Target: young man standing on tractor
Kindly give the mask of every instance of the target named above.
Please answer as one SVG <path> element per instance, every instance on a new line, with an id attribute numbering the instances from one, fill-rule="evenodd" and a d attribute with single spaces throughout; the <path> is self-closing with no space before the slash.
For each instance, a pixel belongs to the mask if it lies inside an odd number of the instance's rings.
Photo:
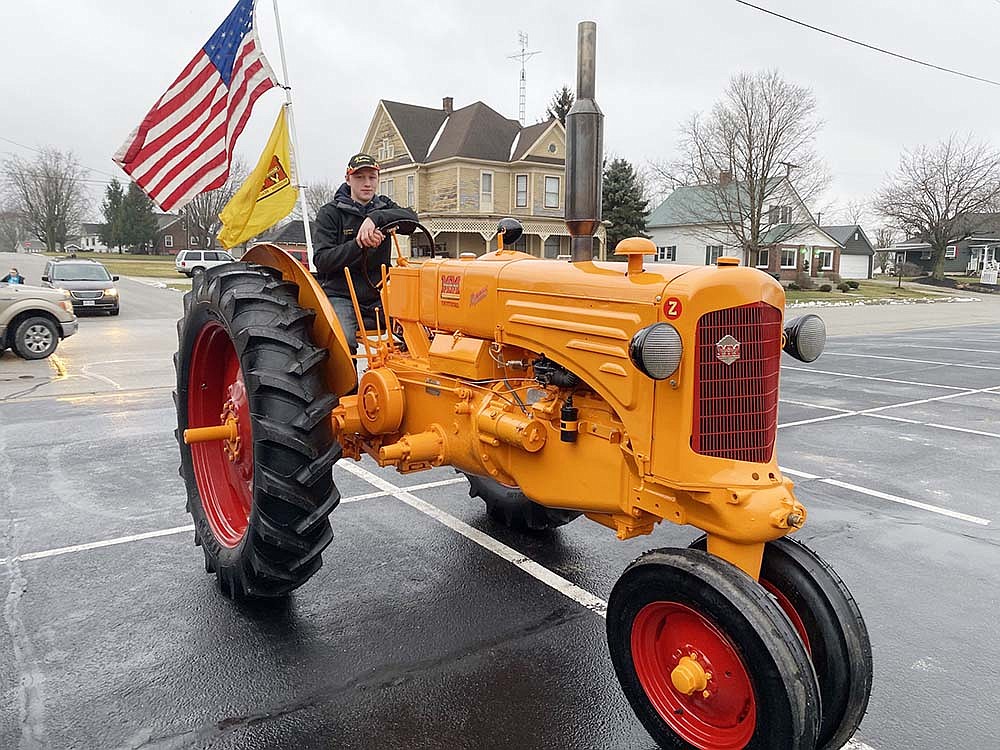
<path id="1" fill-rule="evenodd" d="M 380 230 L 390 223 L 399 221 L 416 222 L 418 217 L 414 211 L 399 206 L 386 196 L 377 194 L 380 166 L 369 154 L 359 153 L 348 161 L 345 181 L 332 200 L 320 209 L 316 217 L 315 254 L 316 276 L 327 295 L 342 327 L 352 354 L 356 353 L 358 324 L 344 270 L 349 269 L 365 327 L 374 329 L 376 321 L 375 311 L 381 304 L 377 286 L 381 279 L 381 266 L 390 266 L 392 238 Z M 380 323 L 384 326 L 384 315 L 380 315 Z"/>

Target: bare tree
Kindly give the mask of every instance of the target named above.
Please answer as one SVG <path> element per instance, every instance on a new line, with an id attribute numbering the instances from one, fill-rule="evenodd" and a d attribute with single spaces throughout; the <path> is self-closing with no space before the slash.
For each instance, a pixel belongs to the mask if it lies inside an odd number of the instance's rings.
<path id="1" fill-rule="evenodd" d="M 681 126 L 680 156 L 674 162 L 650 162 L 651 176 L 671 187 L 701 185 L 699 205 L 691 208 L 705 217 L 703 234 L 719 244 L 741 248 L 748 263 L 755 264 L 757 251 L 770 220 L 766 209 L 773 204 L 788 206 L 791 202 L 790 186 L 805 205 L 819 196 L 829 182 L 827 170 L 814 149 L 814 141 L 821 126 L 813 93 L 809 88 L 786 81 L 775 71 L 741 73 L 731 78 L 723 96 L 707 114 L 696 114 Z"/>
<path id="2" fill-rule="evenodd" d="M 83 181 L 87 173 L 71 152 L 64 152 L 46 146 L 30 161 L 14 155 L 3 163 L 10 207 L 21 216 L 27 233 L 44 242 L 49 253 L 62 248 L 68 237 L 78 226 L 89 203 Z"/>
<path id="3" fill-rule="evenodd" d="M 9 207 L 0 207 L 0 252 L 15 252 L 18 244 L 26 238 L 27 234 L 23 217 L 19 212 Z"/>
<path id="4" fill-rule="evenodd" d="M 199 194 L 180 211 L 187 221 L 187 230 L 189 241 L 201 248 L 211 249 L 222 224 L 218 215 L 248 177 L 249 172 L 244 162 L 238 157 L 233 160 L 228 178 L 224 185 L 218 189 Z M 197 242 L 192 241 L 197 237 Z"/>
<path id="5" fill-rule="evenodd" d="M 1000 153 L 969 135 L 964 137 L 954 136 L 933 146 L 922 146 L 903 153 L 898 168 L 876 197 L 876 207 L 893 225 L 910 237 L 929 244 L 932 251 L 934 279 L 944 279 L 944 260 L 947 246 L 973 234 L 979 227 L 980 214 L 995 211 L 1000 207 Z"/>
<path id="6" fill-rule="evenodd" d="M 328 180 L 315 180 L 309 182 L 306 188 L 306 196 L 308 203 L 310 221 L 315 220 L 317 213 L 322 206 L 332 201 L 341 184 L 332 182 Z M 301 220 L 301 202 L 297 202 L 290 216 L 294 220 Z"/>
<path id="7" fill-rule="evenodd" d="M 896 231 L 891 227 L 883 227 L 876 230 L 875 237 L 875 253 L 874 262 L 882 274 L 887 270 L 892 253 L 888 248 L 892 247 L 896 238 Z"/>

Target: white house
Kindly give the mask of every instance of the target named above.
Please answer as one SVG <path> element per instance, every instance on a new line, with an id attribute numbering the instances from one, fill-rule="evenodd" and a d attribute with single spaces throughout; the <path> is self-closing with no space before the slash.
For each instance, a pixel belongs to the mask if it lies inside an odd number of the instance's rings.
<path id="1" fill-rule="evenodd" d="M 853 241 L 855 231 L 860 232 L 860 227 L 820 227 L 787 179 L 782 178 L 768 183 L 757 267 L 791 281 L 804 272 L 813 278 L 839 275 L 851 278 L 870 278 L 872 248 L 865 237 L 864 243 Z M 724 172 L 719 184 L 676 188 L 651 214 L 645 223 L 657 250 L 654 261 L 691 265 L 714 264 L 720 255 L 737 257 L 746 262 L 738 237 L 731 231 L 723 217 L 746 215 L 750 203 L 743 183 L 734 182 Z M 851 240 L 847 245 L 841 236 Z"/>

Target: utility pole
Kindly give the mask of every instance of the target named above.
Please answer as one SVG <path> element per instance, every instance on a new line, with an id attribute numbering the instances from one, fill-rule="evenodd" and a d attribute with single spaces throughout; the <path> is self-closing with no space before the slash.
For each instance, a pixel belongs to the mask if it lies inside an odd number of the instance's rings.
<path id="1" fill-rule="evenodd" d="M 522 126 L 525 125 L 526 113 L 526 61 L 532 57 L 540 53 L 540 51 L 527 52 L 528 42 L 528 37 L 526 33 L 518 31 L 518 35 L 521 48 L 519 53 L 514 55 L 508 56 L 508 59 L 520 60 L 521 64 L 520 77 L 519 100 L 519 120 Z"/>

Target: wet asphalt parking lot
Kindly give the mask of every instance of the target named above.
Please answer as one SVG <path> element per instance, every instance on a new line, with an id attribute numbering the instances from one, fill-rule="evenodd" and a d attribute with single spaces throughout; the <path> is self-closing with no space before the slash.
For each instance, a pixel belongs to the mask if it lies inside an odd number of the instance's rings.
<path id="1" fill-rule="evenodd" d="M 336 535 L 320 572 L 285 604 L 276 608 L 236 605 L 219 594 L 194 546 L 177 465 L 169 354 L 153 376 L 146 372 L 170 345 L 173 308 L 158 317 L 89 322 L 59 350 L 71 372 L 91 333 L 147 331 L 152 354 L 125 364 L 118 389 L 64 388 L 62 396 L 7 387 L 0 402 L 0 568 L 6 592 L 0 640 L 0 748 L 653 748 L 618 688 L 607 652 L 601 606 L 626 564 L 649 548 L 687 545 L 698 532 L 664 525 L 651 536 L 619 543 L 609 531 L 582 518 L 549 535 L 529 537 L 495 527 L 452 470 L 401 476 L 370 463 L 337 465 L 335 475 L 344 500 L 331 517 Z M 801 537 L 832 564 L 857 597 L 871 633 L 876 671 L 871 704 L 854 743 L 858 748 L 991 748 L 1000 736 L 1000 638 L 995 634 L 1000 602 L 1000 469 L 1000 327 L 976 325 L 833 337 L 818 363 L 783 362 L 778 458 L 811 513 Z M 0 361 L 0 382 L 26 364 L 6 353 Z M 112 380 L 113 367 L 88 371 Z"/>

